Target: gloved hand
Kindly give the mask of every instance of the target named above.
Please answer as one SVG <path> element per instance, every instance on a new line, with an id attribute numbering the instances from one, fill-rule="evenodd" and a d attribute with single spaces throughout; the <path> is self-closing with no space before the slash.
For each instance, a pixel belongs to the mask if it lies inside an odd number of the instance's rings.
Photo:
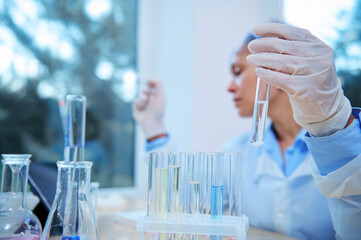
<path id="1" fill-rule="evenodd" d="M 157 82 L 152 80 L 147 80 L 147 86 L 143 90 L 142 94 L 134 101 L 133 106 L 133 117 L 141 127 L 143 131 L 146 138 L 149 139 L 156 136 L 167 133 L 164 128 L 163 120 L 165 104 L 162 86 L 161 82 Z"/>
<path id="2" fill-rule="evenodd" d="M 345 127 L 349 119 L 351 112 L 351 106 L 349 100 L 344 96 L 340 81 L 336 75 L 333 50 L 319 39 L 313 35 L 307 30 L 280 23 L 257 24 L 253 29 L 254 33 L 262 37 L 249 43 L 248 48 L 252 54 L 247 57 L 247 61 L 256 66 L 256 74 L 263 80 L 285 91 L 289 96 L 293 111 L 294 118 L 296 122 L 307 130 L 312 136 L 325 136 L 330 135 Z"/>

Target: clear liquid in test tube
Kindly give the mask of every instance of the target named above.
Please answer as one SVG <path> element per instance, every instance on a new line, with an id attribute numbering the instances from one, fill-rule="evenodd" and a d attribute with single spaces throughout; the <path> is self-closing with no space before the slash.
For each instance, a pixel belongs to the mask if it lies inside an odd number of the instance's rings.
<path id="1" fill-rule="evenodd" d="M 191 214 L 192 214 L 193 219 L 198 220 L 198 219 L 200 212 L 200 183 L 201 179 L 200 175 L 201 169 L 201 164 L 203 160 L 204 162 L 204 153 L 198 152 L 192 152 L 194 153 L 189 153 L 187 156 L 187 183 L 188 195 L 187 202 L 188 200 L 187 207 L 187 212 Z"/>
<path id="2" fill-rule="evenodd" d="M 257 86 L 256 93 L 254 110 L 253 115 L 251 143 L 253 146 L 258 147 L 263 144 L 264 140 L 264 135 L 266 126 L 266 122 L 268 109 L 269 98 L 270 84 L 266 83 L 259 78 L 257 80 Z"/>

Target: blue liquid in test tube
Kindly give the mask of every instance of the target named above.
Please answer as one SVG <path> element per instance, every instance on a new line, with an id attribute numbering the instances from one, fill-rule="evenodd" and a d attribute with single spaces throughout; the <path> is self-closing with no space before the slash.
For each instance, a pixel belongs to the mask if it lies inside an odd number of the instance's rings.
<path id="1" fill-rule="evenodd" d="M 222 217 L 223 205 L 223 186 L 216 186 L 212 185 L 211 188 L 211 216 L 216 218 L 217 217 Z"/>
<path id="2" fill-rule="evenodd" d="M 223 211 L 223 185 L 224 179 L 223 164 L 223 153 L 209 153 L 207 156 L 207 160 L 211 162 L 211 218 L 221 220 Z M 211 235 L 210 238 L 212 240 L 221 240 L 223 236 L 215 235 Z"/>
<path id="3" fill-rule="evenodd" d="M 64 236 L 63 235 L 62 240 L 80 240 L 80 237 L 78 236 Z"/>

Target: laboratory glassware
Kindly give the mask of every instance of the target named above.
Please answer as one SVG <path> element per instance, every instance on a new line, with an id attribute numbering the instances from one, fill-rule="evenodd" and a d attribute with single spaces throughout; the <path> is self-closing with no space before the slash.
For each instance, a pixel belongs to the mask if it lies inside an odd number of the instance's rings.
<path id="1" fill-rule="evenodd" d="M 230 172 L 227 166 L 222 166 L 228 164 L 224 157 L 223 153 L 212 153 L 192 152 L 188 153 L 172 152 L 167 153 L 155 152 L 150 152 L 149 158 L 148 201 L 147 215 L 137 221 L 137 231 L 141 232 L 140 236 L 142 240 L 145 232 L 146 239 L 151 239 L 160 240 L 167 239 L 171 240 L 180 239 L 185 240 L 222 239 L 222 236 L 237 236 L 240 240 L 245 238 L 248 228 L 248 219 L 245 215 L 239 216 L 229 216 L 226 211 L 226 207 L 222 210 L 224 204 L 229 204 L 223 200 L 229 200 L 228 191 L 223 191 L 228 183 L 225 179 L 229 178 Z M 212 182 L 215 187 L 213 189 L 213 201 L 211 205 Z M 178 191 L 177 176 L 180 175 L 179 193 Z M 205 193 L 207 188 L 202 187 L 208 185 L 208 198 Z M 178 198 L 179 200 L 179 213 L 175 210 L 178 206 Z M 210 209 L 213 203 L 213 212 Z M 163 203 L 167 203 L 165 208 Z M 166 192 L 165 197 L 163 192 Z"/>
<path id="2" fill-rule="evenodd" d="M 167 209 L 168 213 L 168 216 L 174 218 L 179 219 L 179 215 L 181 211 L 181 173 L 184 169 L 184 161 L 185 153 L 181 152 L 169 152 L 168 155 L 168 205 Z"/>
<path id="3" fill-rule="evenodd" d="M 164 152 L 153 153 L 153 162 L 154 166 L 152 175 L 154 176 L 153 184 L 154 202 L 154 216 L 158 217 L 162 219 L 166 218 L 167 214 L 168 192 L 168 154 Z"/>
<path id="4" fill-rule="evenodd" d="M 219 153 L 215 152 L 216 153 L 208 153 L 208 156 L 211 162 L 211 216 L 214 218 L 221 218 L 223 213 L 223 196 L 224 180 L 225 176 L 223 168 L 224 164 L 223 157 L 224 157 L 223 153 Z"/>
<path id="5" fill-rule="evenodd" d="M 220 152 L 216 152 L 212 153 L 208 153 L 207 155 L 211 163 L 211 218 L 220 221 L 222 220 L 223 210 L 223 193 L 225 173 L 223 169 L 224 163 L 224 154 Z M 211 235 L 210 238 L 212 240 L 221 240 L 222 236 Z"/>
<path id="6" fill-rule="evenodd" d="M 259 78 L 257 80 L 257 84 L 255 100 L 253 116 L 251 136 L 251 142 L 253 146 L 258 147 L 263 144 L 264 140 L 264 136 L 266 125 L 267 114 L 268 110 L 269 98 L 270 84 L 266 83 Z"/>
<path id="7" fill-rule="evenodd" d="M 202 163 L 204 161 L 205 155 L 203 152 L 190 152 L 187 156 L 187 186 L 186 184 L 187 192 L 187 196 L 188 196 L 186 200 L 187 212 L 188 213 L 192 214 L 193 218 L 193 219 L 197 220 L 199 216 L 200 212 L 200 187 L 201 175 L 200 175 Z"/>
<path id="8" fill-rule="evenodd" d="M 25 203 L 28 177 L 28 170 L 31 154 L 2 154 L 3 159 L 2 162 L 3 166 L 0 196 L 0 239 L 5 240 L 36 240 L 40 239 L 42 229 L 41 228 L 41 224 L 37 217 L 28 209 Z"/>
<path id="9" fill-rule="evenodd" d="M 57 161 L 58 173 L 56 195 L 52 206 L 48 216 L 41 240 L 98 240 L 98 235 L 96 221 L 91 199 L 90 194 L 90 175 L 92 162 L 80 161 Z"/>
<path id="10" fill-rule="evenodd" d="M 229 204 L 229 215 L 232 216 L 242 217 L 242 213 L 243 209 L 242 209 L 243 187 L 243 177 L 242 170 L 243 172 L 242 163 L 242 157 L 241 153 L 239 153 L 233 152 L 235 153 L 230 153 L 229 160 L 229 194 L 228 198 Z M 230 240 L 236 240 L 239 238 L 236 236 L 232 236 L 234 237 L 230 237 Z"/>
<path id="11" fill-rule="evenodd" d="M 167 217 L 168 195 L 168 154 L 165 152 L 150 152 L 150 163 L 151 169 L 149 170 L 148 187 L 148 208 L 147 210 L 148 216 L 153 216 L 164 221 Z M 154 234 L 147 235 L 147 239 L 156 238 L 160 240 L 165 240 L 169 238 L 168 234 L 162 233 Z"/>
<path id="12" fill-rule="evenodd" d="M 86 105 L 86 97 L 82 95 L 66 95 L 66 117 L 65 121 L 66 129 L 64 139 L 65 137 L 64 148 L 64 161 L 83 161 L 84 159 L 85 132 Z"/>
<path id="13" fill-rule="evenodd" d="M 209 153 L 205 153 L 204 161 L 203 159 L 201 162 L 200 173 L 199 173 L 201 178 L 200 185 L 200 210 L 201 214 L 210 214 L 211 208 L 211 158 L 212 160 L 211 155 L 213 155 Z"/>

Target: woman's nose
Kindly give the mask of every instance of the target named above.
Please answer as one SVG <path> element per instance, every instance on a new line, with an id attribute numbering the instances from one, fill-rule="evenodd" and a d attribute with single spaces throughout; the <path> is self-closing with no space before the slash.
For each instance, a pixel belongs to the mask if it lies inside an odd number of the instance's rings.
<path id="1" fill-rule="evenodd" d="M 241 84 L 242 81 L 241 74 L 237 74 L 239 75 L 233 75 L 231 80 L 232 80 L 228 88 L 229 93 L 230 92 L 234 92 L 238 89 Z"/>
<path id="2" fill-rule="evenodd" d="M 233 76 L 232 80 L 229 85 L 227 91 L 232 93 L 236 91 L 238 86 L 237 85 L 234 77 Z"/>

